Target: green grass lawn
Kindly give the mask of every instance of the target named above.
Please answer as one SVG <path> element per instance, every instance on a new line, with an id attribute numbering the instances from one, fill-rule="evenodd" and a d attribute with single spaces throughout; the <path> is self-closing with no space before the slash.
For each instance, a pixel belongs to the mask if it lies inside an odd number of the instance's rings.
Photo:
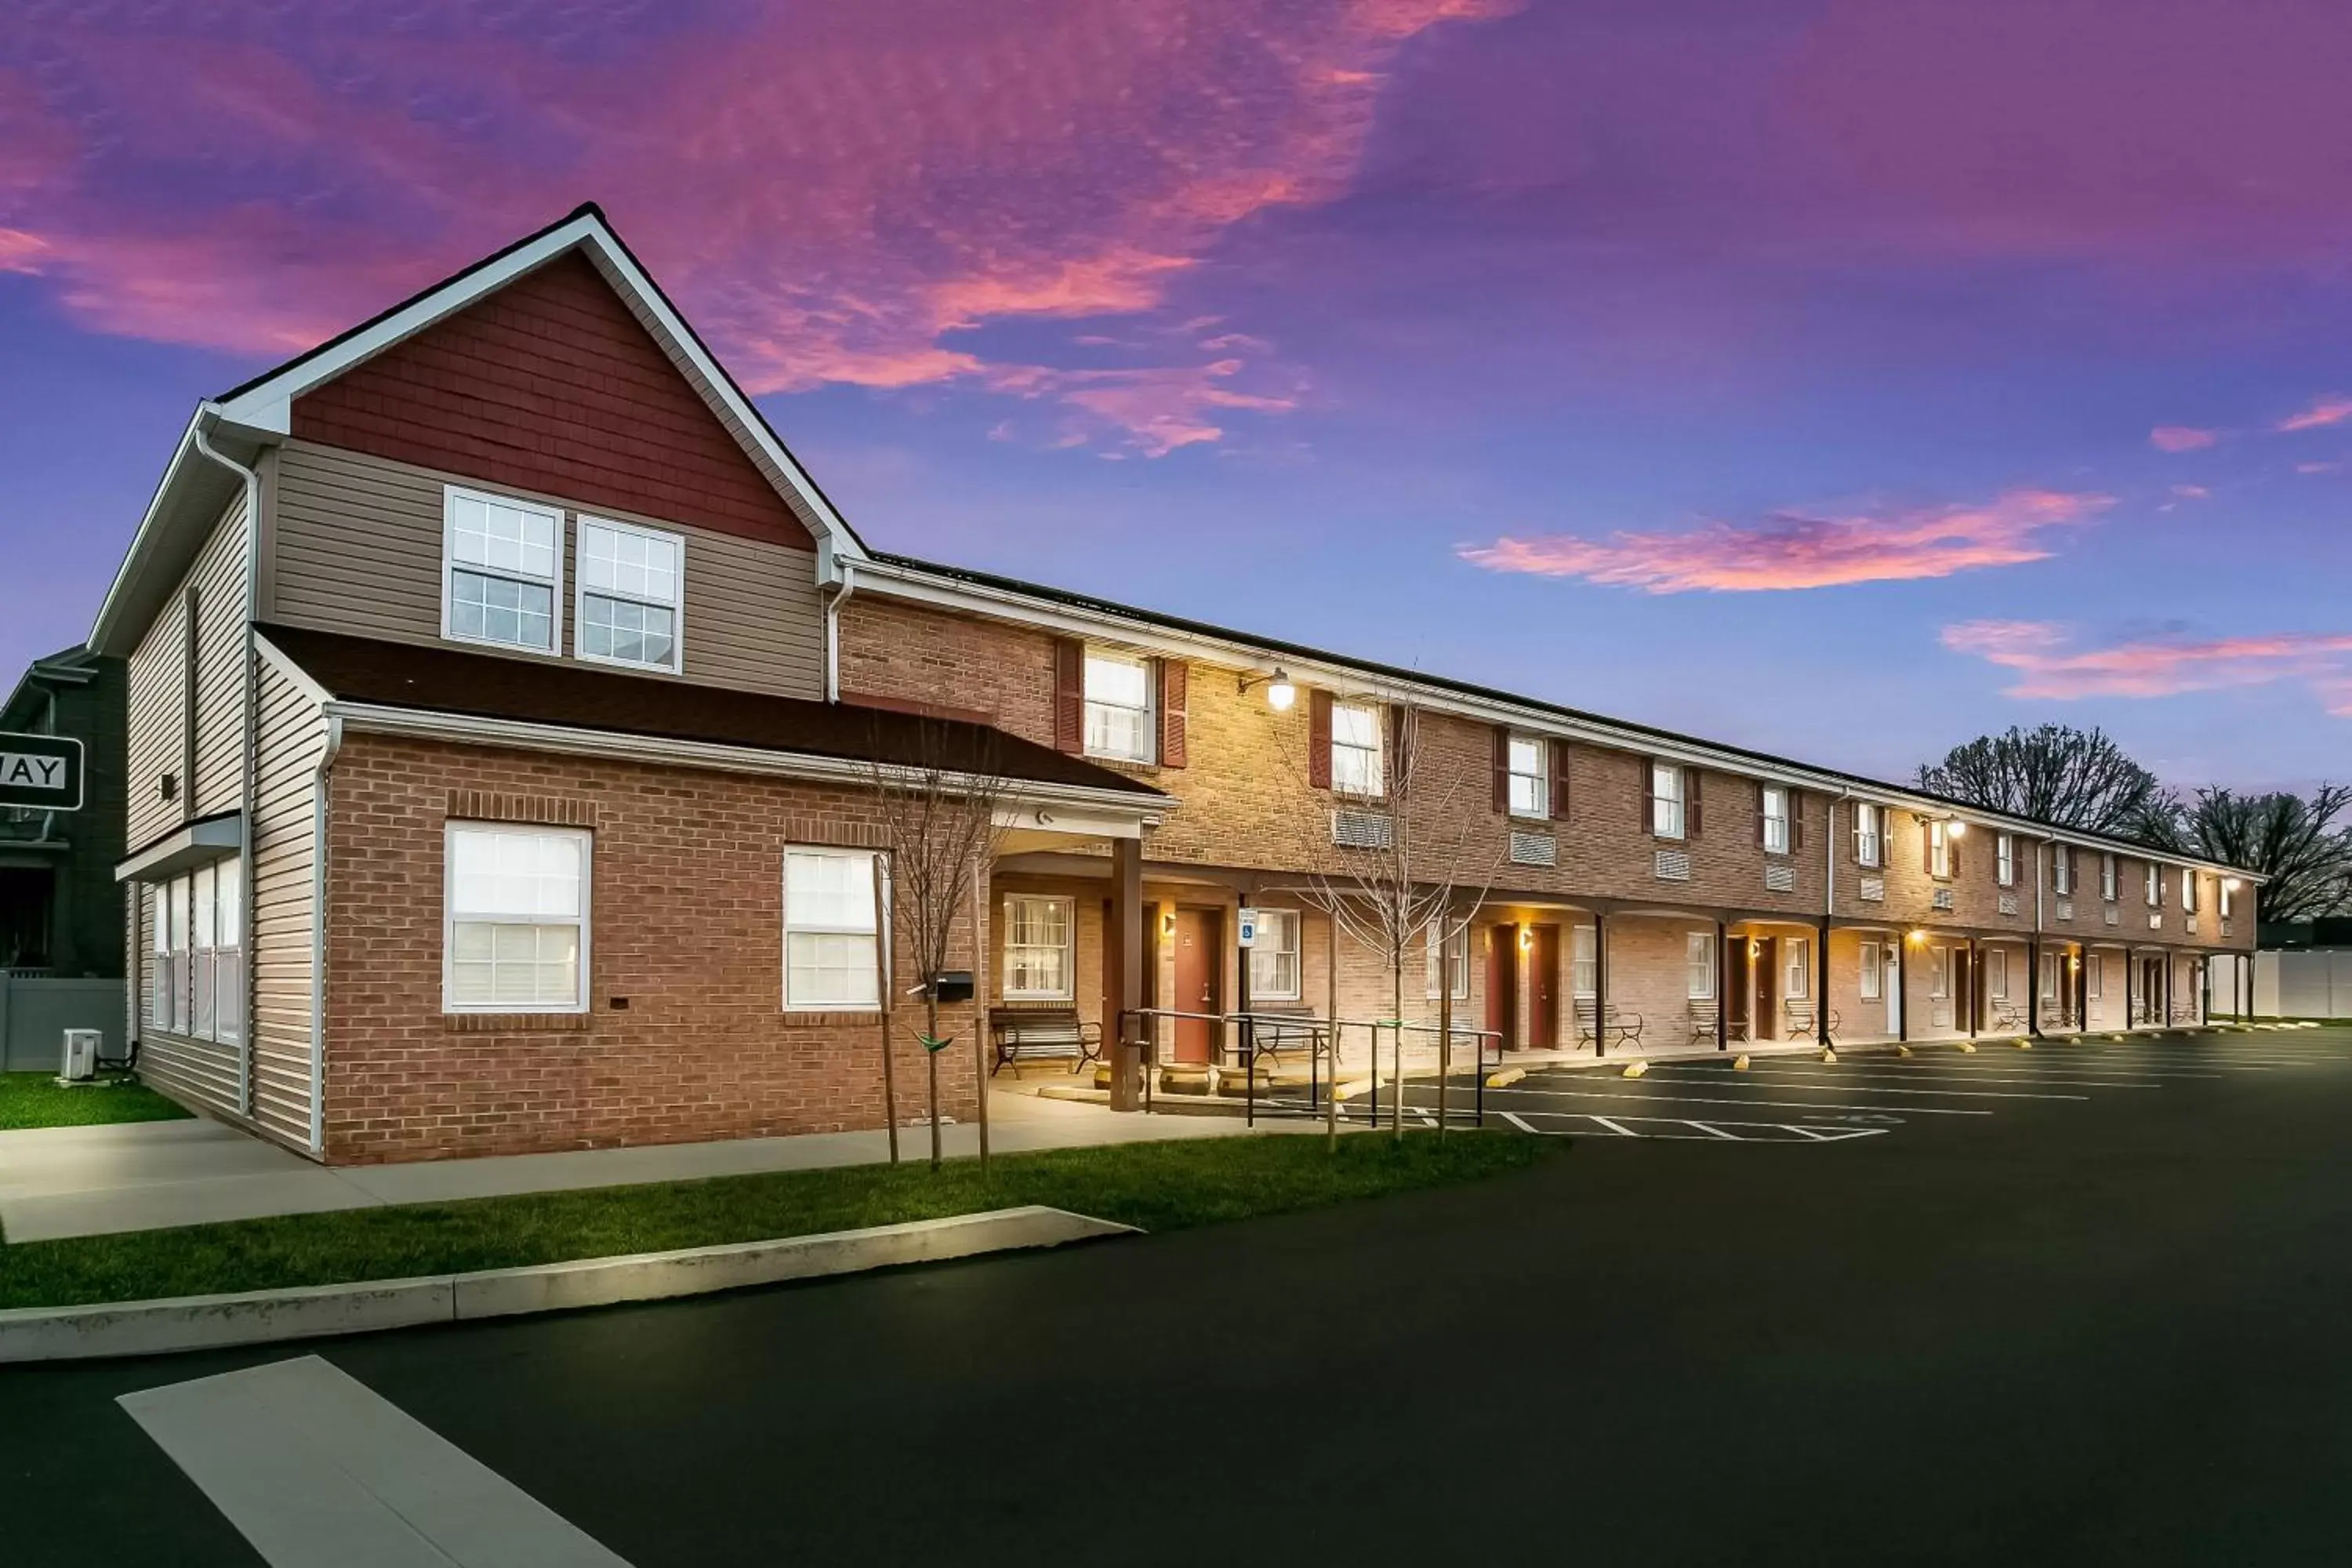
<path id="1" fill-rule="evenodd" d="M 162 1096 L 129 1079 L 65 1088 L 58 1086 L 53 1074 L 39 1072 L 0 1072 L 0 1131 L 183 1119 L 190 1113 Z"/>
<path id="2" fill-rule="evenodd" d="M 1396 1142 L 1385 1135 L 1350 1134 L 1328 1152 L 1322 1138 L 1301 1135 L 1204 1139 L 1076 1149 L 998 1157 L 984 1182 L 975 1160 L 950 1161 L 936 1174 L 921 1163 L 841 1168 L 303 1215 L 0 1247 L 0 1308 L 65 1305 L 419 1276 L 803 1235 L 1034 1204 L 1061 1207 L 1160 1232 L 1491 1177 L 1533 1164 L 1567 1141 L 1496 1132 L 1421 1132 Z"/>

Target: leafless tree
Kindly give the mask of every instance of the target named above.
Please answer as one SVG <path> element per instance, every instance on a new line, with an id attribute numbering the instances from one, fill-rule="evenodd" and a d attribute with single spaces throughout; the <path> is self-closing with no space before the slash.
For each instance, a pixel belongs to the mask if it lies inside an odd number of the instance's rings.
<path id="1" fill-rule="evenodd" d="M 870 783 L 877 802 L 888 870 L 886 930 L 901 932 L 914 963 L 915 993 L 922 998 L 931 1163 L 936 1170 L 941 1160 L 938 1058 L 948 1043 L 940 1033 L 939 978 L 948 971 L 950 941 L 968 903 L 977 897 L 1003 837 L 999 813 L 1007 795 L 992 730 L 954 721 L 922 716 L 909 724 L 890 726 L 887 742 L 877 721 L 876 743 L 868 747 Z M 982 1163 L 987 1158 L 985 1043 L 978 1000 L 974 1003 L 973 1034 Z M 975 949 L 971 963 L 976 980 L 985 957 Z M 886 1024 L 886 1063 L 891 1046 Z M 979 924 L 970 925 L 977 943 Z"/>
<path id="2" fill-rule="evenodd" d="M 2221 787 L 2201 789 L 2183 817 L 2186 846 L 2205 858 L 2247 869 L 2268 879 L 2257 890 L 2259 919 L 2266 922 L 2300 921 L 2352 910 L 2352 826 L 2338 826 L 2337 820 L 2352 805 L 2352 787 L 2322 784 L 2308 798 L 2284 792 L 2242 795 Z"/>
<path id="3" fill-rule="evenodd" d="M 1378 789 L 1347 790 L 1345 779 L 1333 779 L 1344 809 L 1358 810 L 1386 827 L 1367 834 L 1368 843 L 1338 849 L 1342 869 L 1311 875 L 1300 889 L 1303 900 L 1330 919 L 1334 934 L 1334 963 L 1341 936 L 1381 956 L 1389 978 L 1397 1093 L 1392 1101 L 1394 1135 L 1403 1133 L 1402 1054 L 1405 966 L 1432 943 L 1439 955 L 1441 996 L 1439 1119 L 1443 1125 L 1446 1073 L 1451 1064 L 1452 943 L 1470 927 L 1486 900 L 1503 859 L 1485 800 L 1472 785 L 1486 782 L 1475 766 L 1447 768 L 1424 746 L 1421 711 L 1408 701 L 1385 701 L 1375 708 L 1386 716 L 1379 760 Z M 1329 1110 L 1326 1135 L 1336 1136 L 1336 1097 Z M 1339 1062 L 1334 1022 L 1334 1076 Z"/>
<path id="4" fill-rule="evenodd" d="M 1951 750 L 1940 763 L 1921 766 L 1916 774 L 1920 788 L 1977 805 L 2083 830 L 2161 840 L 2176 804 L 2155 777 L 2102 731 L 2045 723 L 2028 732 L 2015 726 L 2000 735 L 1983 736 Z"/>

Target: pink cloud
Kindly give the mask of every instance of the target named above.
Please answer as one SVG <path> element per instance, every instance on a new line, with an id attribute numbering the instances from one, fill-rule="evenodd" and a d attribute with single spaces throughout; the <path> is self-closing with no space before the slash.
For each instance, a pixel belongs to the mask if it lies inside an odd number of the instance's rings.
<path id="1" fill-rule="evenodd" d="M 2020 489 L 1984 503 L 1828 516 L 1785 512 L 1751 523 L 1713 522 L 1685 532 L 1619 532 L 1601 542 L 1564 535 L 1499 539 L 1489 545 L 1462 547 L 1461 557 L 1490 570 L 1581 579 L 1661 594 L 1699 591 L 1745 592 L 1814 588 L 1871 582 L 1940 578 L 1966 571 L 2038 561 L 2051 554 L 2046 531 L 2089 522 L 2113 504 L 2113 498 L 2096 494 Z"/>
<path id="2" fill-rule="evenodd" d="M 2177 484 L 2170 487 L 2170 492 L 2177 500 L 2198 500 L 2210 499 L 2211 491 L 2208 487 L 2192 484 Z"/>
<path id="3" fill-rule="evenodd" d="M 2084 648 L 2073 646 L 2067 627 L 2052 622 L 1982 620 L 1947 626 L 1940 639 L 1947 649 L 1976 656 L 2018 675 L 2004 695 L 2064 701 L 2092 697 L 2157 698 L 2198 691 L 2245 688 L 2297 680 L 2307 683 L 2333 715 L 2352 715 L 2352 634 L 2283 633 L 2208 639 L 2147 638 Z"/>
<path id="4" fill-rule="evenodd" d="M 844 384 L 887 389 L 958 382 L 990 389 L 1005 367 L 969 330 L 1011 320 L 1144 314 L 1161 309 L 1233 226 L 1271 208 L 1331 200 L 1355 175 L 1395 51 L 1435 25 L 1499 15 L 1516 0 L 1013 0 L 1003 7 L 896 0 L 838 7 L 749 7 L 709 17 L 694 6 L 513 5 L 493 18 L 448 0 L 389 8 L 335 6 L 333 26 L 292 30 L 145 16 L 137 29 L 61 13 L 35 74 L 0 79 L 0 269 L 37 271 L 77 321 L 99 331 L 273 356 L 320 340 L 588 195 L 600 200 L 750 389 L 766 395 Z M 1238 389 L 1246 374 L 1207 363 L 1029 383 L 1076 416 L 1156 454 L 1217 437 L 1206 410 L 1280 414 L 1291 400 Z"/>
<path id="5" fill-rule="evenodd" d="M 2352 418 L 2352 397 L 2332 395 L 2317 399 L 2304 410 L 2279 422 L 2275 428 L 2282 432 L 2294 432 L 2336 426 Z"/>
<path id="6" fill-rule="evenodd" d="M 2343 467 L 2343 463 L 2331 461 L 2309 461 L 2296 464 L 2294 471 L 2302 475 L 2315 475 L 2335 472 Z"/>
<path id="7" fill-rule="evenodd" d="M 2211 429 L 2176 426 L 2159 426 L 2151 430 L 2148 437 L 2149 444 L 2159 451 L 2176 453 L 2212 447 L 2219 438 L 2219 433 Z"/>

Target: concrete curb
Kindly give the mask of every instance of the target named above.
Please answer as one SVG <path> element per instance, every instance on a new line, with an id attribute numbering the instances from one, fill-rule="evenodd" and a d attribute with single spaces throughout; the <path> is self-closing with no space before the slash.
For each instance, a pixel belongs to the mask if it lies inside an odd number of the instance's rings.
<path id="1" fill-rule="evenodd" d="M 1133 1227 L 1041 1205 L 797 1237 L 425 1278 L 119 1303 L 0 1310 L 0 1363 L 131 1356 L 320 1337 L 688 1296 L 1136 1233 Z"/>

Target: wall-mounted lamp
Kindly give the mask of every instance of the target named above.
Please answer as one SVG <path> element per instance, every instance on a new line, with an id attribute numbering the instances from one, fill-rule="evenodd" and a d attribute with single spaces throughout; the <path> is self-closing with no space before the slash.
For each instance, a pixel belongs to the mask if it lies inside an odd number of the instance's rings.
<path id="1" fill-rule="evenodd" d="M 1949 820 L 1948 834 L 1951 838 L 1956 839 L 1965 837 L 1968 826 L 1966 822 L 1956 818 Z"/>
<path id="2" fill-rule="evenodd" d="M 2239 879 L 2231 877 L 2223 879 L 2221 882 L 2222 890 L 2226 892 L 2234 893 L 2240 889 L 2241 882 Z"/>
<path id="3" fill-rule="evenodd" d="M 1160 932 L 1163 937 L 1172 937 L 1176 928 L 1176 916 L 1172 910 L 1162 910 L 1160 921 Z"/>
<path id="4" fill-rule="evenodd" d="M 1915 945 L 1923 945 L 1927 940 L 1927 932 L 1924 930 L 1914 930 L 1909 932 L 1908 940 Z"/>
<path id="5" fill-rule="evenodd" d="M 1284 670 L 1278 667 L 1270 675 L 1262 673 L 1244 674 L 1238 680 L 1237 694 L 1245 694 L 1257 686 L 1265 685 L 1267 703 L 1276 712 L 1288 710 L 1296 701 L 1297 689 Z"/>
<path id="6" fill-rule="evenodd" d="M 1533 927 L 1522 924 L 1518 929 L 1518 944 L 1521 951 L 1526 952 L 1531 950 L 1533 945 Z"/>

